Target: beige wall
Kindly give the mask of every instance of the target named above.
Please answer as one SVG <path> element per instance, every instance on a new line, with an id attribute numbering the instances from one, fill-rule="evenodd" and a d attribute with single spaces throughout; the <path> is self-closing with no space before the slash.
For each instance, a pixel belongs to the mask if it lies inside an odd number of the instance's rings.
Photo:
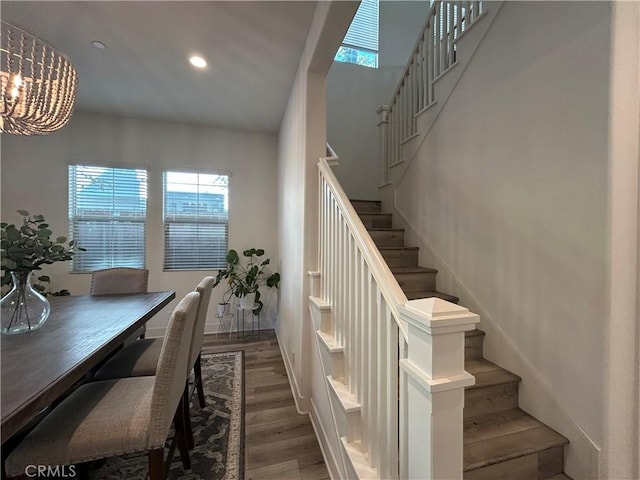
<path id="1" fill-rule="evenodd" d="M 53 228 L 55 234 L 68 234 L 68 206 L 67 165 L 73 163 L 148 168 L 147 243 L 146 266 L 150 271 L 149 289 L 154 290 L 175 290 L 179 299 L 195 286 L 204 275 L 215 275 L 215 271 L 163 272 L 162 177 L 163 169 L 178 169 L 224 171 L 230 172 L 230 190 L 229 247 L 240 250 L 254 246 L 264 248 L 272 260 L 273 265 L 277 265 L 279 256 L 276 231 L 277 203 L 277 139 L 275 135 L 115 117 L 88 113 L 76 113 L 71 122 L 57 133 L 41 137 L 2 136 L 2 220 L 12 222 L 21 221 L 16 209 L 25 209 L 33 213 L 42 213 Z M 68 288 L 73 294 L 86 294 L 89 290 L 90 274 L 70 274 L 65 262 L 46 267 L 52 278 L 52 289 Z M 149 322 L 150 335 L 162 335 L 171 309 L 167 308 Z M 216 304 L 224 290 L 218 286 L 212 297 L 207 326 L 207 331 L 215 331 Z M 277 291 L 272 290 L 269 311 L 262 315 L 263 327 L 274 324 L 277 306 Z"/>
<path id="2" fill-rule="evenodd" d="M 575 478 L 590 478 L 598 475 L 598 452 L 603 447 L 608 318 L 607 303 L 608 256 L 609 82 L 611 4 L 602 2 L 505 2 L 488 32 L 426 138 L 395 186 L 397 212 L 403 216 L 409 229 L 409 243 L 422 246 L 422 264 L 438 268 L 438 289 L 461 296 L 461 303 L 482 315 L 481 328 L 488 332 L 485 342 L 486 356 L 523 377 L 520 394 L 521 406 L 569 437 L 572 445 L 567 449 L 568 471 Z"/>

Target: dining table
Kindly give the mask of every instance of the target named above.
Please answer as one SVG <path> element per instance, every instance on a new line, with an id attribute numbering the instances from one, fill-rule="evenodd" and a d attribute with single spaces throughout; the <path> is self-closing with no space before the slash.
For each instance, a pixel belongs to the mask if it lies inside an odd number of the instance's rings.
<path id="1" fill-rule="evenodd" d="M 39 413 L 62 397 L 81 381 L 140 327 L 172 301 L 176 292 L 170 291 L 117 295 L 50 297 L 51 311 L 47 322 L 40 328 L 32 332 L 16 335 L 2 335 L 0 342 L 0 383 L 1 438 L 3 444 L 32 421 Z"/>

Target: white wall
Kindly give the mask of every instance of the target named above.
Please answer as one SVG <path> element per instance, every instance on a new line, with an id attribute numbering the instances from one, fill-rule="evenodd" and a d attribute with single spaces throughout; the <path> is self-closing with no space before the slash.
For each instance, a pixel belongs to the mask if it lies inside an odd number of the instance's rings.
<path id="1" fill-rule="evenodd" d="M 319 391 L 313 385 L 323 385 L 325 379 L 318 374 L 317 357 L 314 353 L 314 334 L 308 304 L 310 288 L 307 272 L 317 270 L 318 159 L 326 154 L 326 75 L 336 50 L 357 8 L 357 2 L 318 2 L 318 4 L 280 130 L 278 161 L 278 236 L 281 253 L 280 270 L 282 274 L 280 308 L 276 331 L 298 410 L 302 413 L 310 412 L 316 431 L 322 438 L 320 444 L 328 464 L 332 463 L 331 459 L 339 456 L 339 443 L 330 417 L 318 418 L 316 405 L 320 412 L 328 412 L 326 391 Z M 328 427 L 328 438 L 321 433 Z"/>
<path id="2" fill-rule="evenodd" d="M 77 112 L 69 124 L 55 134 L 41 137 L 2 136 L 2 221 L 16 222 L 22 220 L 15 210 L 24 208 L 33 214 L 42 213 L 53 228 L 55 234 L 68 235 L 68 190 L 67 165 L 71 163 L 144 167 L 148 169 L 147 243 L 146 266 L 150 270 L 149 290 L 175 290 L 177 300 L 193 289 L 204 275 L 215 275 L 215 271 L 163 272 L 162 175 L 164 168 L 210 171 L 226 171 L 230 173 L 229 226 L 229 247 L 241 250 L 254 246 L 264 248 L 275 269 L 279 258 L 276 229 L 277 217 L 277 137 L 273 134 L 228 130 Z M 90 274 L 70 274 L 65 262 L 46 267 L 52 278 L 52 290 L 67 288 L 74 294 L 85 294 L 89 292 Z M 262 314 L 261 327 L 273 327 L 277 306 L 277 290 L 264 291 L 264 297 L 272 296 L 268 311 Z M 169 306 L 149 321 L 149 335 L 162 335 L 170 312 Z M 225 289 L 220 286 L 214 290 L 209 310 L 207 331 L 215 331 L 216 305 Z"/>
<path id="3" fill-rule="evenodd" d="M 591 2 L 506 2 L 445 105 L 436 122 L 395 187 L 397 212 L 407 220 L 409 243 L 422 246 L 421 264 L 439 268 L 438 289 L 461 296 L 461 303 L 482 315 L 481 328 L 487 330 L 485 356 L 523 376 L 520 397 L 522 407 L 571 438 L 572 444 L 567 450 L 569 474 L 579 479 L 597 476 L 597 453 L 604 439 L 603 414 L 606 379 L 607 287 L 609 52 L 611 4 Z"/>
<path id="4" fill-rule="evenodd" d="M 605 394 L 603 459 L 600 470 L 600 478 L 624 478 L 635 479 L 640 478 L 640 366 L 639 278 L 640 270 L 638 217 L 639 213 L 640 185 L 640 2 L 617 2 L 612 5 L 611 68 L 609 143 L 609 280 L 609 289 L 607 355 L 607 375 Z"/>
<path id="5" fill-rule="evenodd" d="M 426 20 L 428 5 L 427 0 L 411 1 L 382 0 L 380 4 L 379 17 L 379 68 L 375 69 L 334 61 L 327 78 L 327 124 L 328 140 L 340 158 L 340 165 L 333 169 L 345 192 L 352 198 L 363 199 L 377 199 L 380 181 L 379 168 L 377 116 L 376 112 L 381 105 L 389 103 L 413 47 Z"/>

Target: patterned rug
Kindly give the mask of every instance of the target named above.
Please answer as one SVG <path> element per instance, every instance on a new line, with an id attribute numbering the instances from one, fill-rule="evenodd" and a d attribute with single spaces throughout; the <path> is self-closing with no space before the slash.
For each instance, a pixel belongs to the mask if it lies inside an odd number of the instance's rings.
<path id="1" fill-rule="evenodd" d="M 167 479 L 176 480 L 243 480 L 244 476 L 244 351 L 202 355 L 202 373 L 206 404 L 205 408 L 201 410 L 195 394 L 191 406 L 191 415 L 195 444 L 194 450 L 190 451 L 192 466 L 190 471 L 184 471 L 178 452 L 174 454 Z M 143 454 L 136 454 L 107 459 L 91 466 L 87 478 L 94 480 L 144 480 L 148 472 L 147 456 Z"/>

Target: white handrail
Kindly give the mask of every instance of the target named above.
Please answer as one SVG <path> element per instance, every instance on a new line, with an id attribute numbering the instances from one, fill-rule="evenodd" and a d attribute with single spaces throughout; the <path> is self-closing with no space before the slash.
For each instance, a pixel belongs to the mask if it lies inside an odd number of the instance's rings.
<path id="1" fill-rule="evenodd" d="M 333 149 L 329 143 L 326 144 L 327 150 L 327 157 L 324 158 L 330 163 L 333 161 L 338 161 L 339 157 Z"/>
<path id="2" fill-rule="evenodd" d="M 333 193 L 335 201 L 343 215 L 344 220 L 347 225 L 363 256 L 382 295 L 388 303 L 393 319 L 402 333 L 403 337 L 407 339 L 407 327 L 400 319 L 398 306 L 407 303 L 407 298 L 395 278 L 363 224 L 341 186 L 337 180 L 328 162 L 328 158 L 321 158 L 318 165 L 322 177 L 326 179 L 327 185 Z M 334 151 L 333 156 L 337 158 Z"/>

